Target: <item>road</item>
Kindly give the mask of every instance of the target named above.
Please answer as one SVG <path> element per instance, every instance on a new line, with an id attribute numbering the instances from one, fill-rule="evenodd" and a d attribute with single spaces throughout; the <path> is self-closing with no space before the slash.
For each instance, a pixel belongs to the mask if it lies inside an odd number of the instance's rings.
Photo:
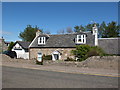
<path id="1" fill-rule="evenodd" d="M 3 66 L 3 75 L 2 79 L 3 88 L 118 88 L 118 77 L 113 77 L 101 76 L 89 75 L 77 74 L 67 73 L 59 72 L 47 71 L 31 69 L 17 68 L 13 67 L 9 67 Z"/>

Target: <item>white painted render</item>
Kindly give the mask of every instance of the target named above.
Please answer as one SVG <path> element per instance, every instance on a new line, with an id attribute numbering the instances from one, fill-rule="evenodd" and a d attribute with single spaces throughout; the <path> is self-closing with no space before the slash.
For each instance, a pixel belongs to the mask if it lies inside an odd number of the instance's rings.
<path id="1" fill-rule="evenodd" d="M 84 34 L 80 35 L 77 35 L 76 42 L 78 44 L 86 44 L 86 35 Z M 81 39 L 81 42 L 78 40 Z"/>
<path id="2" fill-rule="evenodd" d="M 95 46 L 98 46 L 98 29 L 96 25 L 94 25 L 93 30 L 93 34 L 95 37 Z"/>
<path id="3" fill-rule="evenodd" d="M 25 52 L 25 51 L 17 42 L 16 44 L 12 49 L 12 51 L 15 51 L 17 55 L 17 58 L 29 59 L 29 52 Z"/>
<path id="4" fill-rule="evenodd" d="M 41 44 L 45 44 L 46 38 L 47 37 L 39 37 L 38 40 L 38 44 L 41 45 Z"/>

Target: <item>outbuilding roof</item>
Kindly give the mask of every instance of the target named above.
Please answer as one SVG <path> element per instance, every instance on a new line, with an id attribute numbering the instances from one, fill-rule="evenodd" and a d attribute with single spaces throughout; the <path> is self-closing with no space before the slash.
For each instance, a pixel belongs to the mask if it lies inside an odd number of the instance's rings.
<path id="1" fill-rule="evenodd" d="M 17 43 L 21 45 L 20 46 L 24 49 L 28 49 L 28 48 L 30 44 L 30 42 L 20 41 L 16 41 L 14 45 Z"/>
<path id="2" fill-rule="evenodd" d="M 120 38 L 98 38 L 98 43 L 100 48 L 101 47 L 106 53 L 111 54 L 119 54 L 120 56 L 120 44 L 119 46 L 120 42 Z"/>

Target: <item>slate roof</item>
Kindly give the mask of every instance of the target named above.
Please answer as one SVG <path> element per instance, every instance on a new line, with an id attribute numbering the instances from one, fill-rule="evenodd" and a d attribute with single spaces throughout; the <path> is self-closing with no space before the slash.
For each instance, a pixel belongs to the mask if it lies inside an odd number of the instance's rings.
<path id="1" fill-rule="evenodd" d="M 106 53 L 111 54 L 120 54 L 120 38 L 98 38 L 98 43 L 99 47 L 101 47 Z"/>
<path id="2" fill-rule="evenodd" d="M 46 38 L 48 38 L 45 45 L 38 45 L 38 37 L 44 36 L 45 35 L 40 35 L 34 39 L 30 46 L 30 48 L 34 47 L 38 48 L 47 47 L 51 47 L 55 48 L 58 47 L 56 48 L 61 47 L 61 48 L 64 47 L 68 48 L 67 47 L 69 48 L 70 47 L 75 47 L 76 46 L 75 39 L 77 37 L 78 33 L 75 33 L 71 34 L 67 34 L 53 35 L 48 35 L 50 36 Z M 92 32 L 80 32 L 79 35 L 82 34 L 86 34 L 87 36 L 87 40 L 86 44 L 93 45 L 94 41 L 93 38 L 94 40 L 94 36 L 90 33 Z"/>
<path id="3" fill-rule="evenodd" d="M 12 42 L 6 41 L 3 42 L 6 44 L 10 44 Z"/>
<path id="4" fill-rule="evenodd" d="M 20 41 L 16 41 L 14 45 L 17 43 L 21 45 L 20 46 L 24 49 L 28 49 L 28 48 L 30 44 L 30 42 Z"/>

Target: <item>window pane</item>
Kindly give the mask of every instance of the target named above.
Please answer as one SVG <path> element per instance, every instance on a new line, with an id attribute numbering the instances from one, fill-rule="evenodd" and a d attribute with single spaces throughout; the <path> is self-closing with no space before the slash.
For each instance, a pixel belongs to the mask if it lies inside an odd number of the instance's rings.
<path id="1" fill-rule="evenodd" d="M 81 35 L 79 35 L 79 38 L 81 38 Z"/>
<path id="2" fill-rule="evenodd" d="M 84 42 L 84 37 L 83 39 L 83 44 Z"/>
<path id="3" fill-rule="evenodd" d="M 40 37 L 40 43 L 42 43 L 42 37 Z"/>
<path id="4" fill-rule="evenodd" d="M 81 42 L 83 40 L 79 39 L 78 38 L 78 42 Z"/>
<path id="5" fill-rule="evenodd" d="M 45 41 L 45 37 L 43 37 L 43 45 Z"/>

